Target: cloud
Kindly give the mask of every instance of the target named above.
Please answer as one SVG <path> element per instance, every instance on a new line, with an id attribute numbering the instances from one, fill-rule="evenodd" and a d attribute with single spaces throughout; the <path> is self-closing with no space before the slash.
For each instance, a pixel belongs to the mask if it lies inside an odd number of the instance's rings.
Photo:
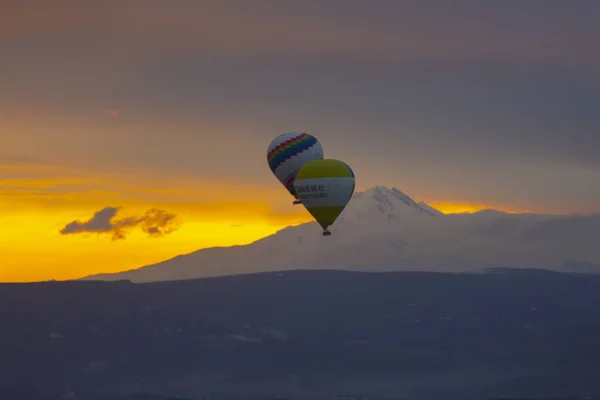
<path id="1" fill-rule="evenodd" d="M 112 241 L 125 239 L 126 234 L 129 229 L 136 227 L 140 228 L 151 237 L 160 237 L 174 232 L 178 229 L 180 225 L 176 215 L 159 209 L 149 209 L 143 216 L 135 217 L 129 217 L 121 219 L 114 219 L 120 207 L 106 207 L 94 213 L 93 217 L 87 221 L 83 222 L 76 220 L 69 223 L 64 228 L 60 230 L 61 235 L 87 233 L 112 234 Z"/>

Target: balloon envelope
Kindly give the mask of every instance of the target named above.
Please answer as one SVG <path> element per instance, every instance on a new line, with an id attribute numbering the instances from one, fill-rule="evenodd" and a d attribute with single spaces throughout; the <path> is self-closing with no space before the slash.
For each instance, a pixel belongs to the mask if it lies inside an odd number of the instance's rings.
<path id="1" fill-rule="evenodd" d="M 332 225 L 351 199 L 355 188 L 355 175 L 351 168 L 344 162 L 332 159 L 310 161 L 303 165 L 297 173 L 294 185 L 297 193 L 302 203 L 309 212 L 325 231 Z"/>
<path id="2" fill-rule="evenodd" d="M 296 175 L 299 169 L 306 163 L 313 160 L 319 160 L 323 159 L 323 147 L 315 137 L 307 133 L 290 132 L 279 135 L 270 144 L 267 151 L 267 159 L 270 169 L 276 177 L 294 197 L 298 198 L 293 184 Z"/>

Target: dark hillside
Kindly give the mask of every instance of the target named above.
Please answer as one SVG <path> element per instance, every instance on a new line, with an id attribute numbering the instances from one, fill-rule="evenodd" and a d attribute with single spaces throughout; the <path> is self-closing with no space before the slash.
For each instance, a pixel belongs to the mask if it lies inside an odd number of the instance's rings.
<path id="1" fill-rule="evenodd" d="M 195 398 L 206 393 L 296 396 L 321 393 L 360 394 L 393 398 L 488 398 L 494 395 L 600 395 L 600 288 L 600 276 L 564 274 L 538 270 L 501 270 L 483 274 L 394 273 L 378 274 L 323 271 L 300 271 L 145 284 L 82 281 L 0 285 L 0 392 L 13 398 L 60 398 L 72 391 L 79 399 L 105 392 L 125 394 L 177 394 Z"/>

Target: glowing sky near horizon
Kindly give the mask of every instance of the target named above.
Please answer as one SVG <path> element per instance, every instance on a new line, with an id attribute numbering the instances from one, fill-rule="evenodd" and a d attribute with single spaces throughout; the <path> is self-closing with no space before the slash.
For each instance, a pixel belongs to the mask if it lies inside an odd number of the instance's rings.
<path id="1" fill-rule="evenodd" d="M 545 1 L 481 3 L 475 0 L 454 2 L 378 0 L 359 2 L 341 0 L 315 1 L 240 0 L 164 2 L 151 0 L 57 1 L 51 3 L 7 2 L 0 13 L 0 219 L 0 281 L 70 279 L 96 273 L 130 269 L 206 247 L 249 243 L 289 225 L 311 220 L 304 209 L 292 206 L 290 198 L 271 174 L 265 160 L 266 147 L 277 133 L 308 130 L 321 140 L 327 157 L 343 159 L 356 170 L 358 191 L 378 184 L 394 187 L 445 212 L 472 212 L 483 208 L 551 213 L 600 213 L 600 54 L 596 49 L 600 34 L 600 2 L 583 0 L 576 2 Z M 124 227 L 124 238 L 114 241 L 109 233 L 59 234 L 72 221 L 84 222 L 106 207 L 118 207 L 117 219 L 139 221 Z M 158 237 L 149 237 L 140 218 L 152 208 L 177 216 L 178 229 Z"/>

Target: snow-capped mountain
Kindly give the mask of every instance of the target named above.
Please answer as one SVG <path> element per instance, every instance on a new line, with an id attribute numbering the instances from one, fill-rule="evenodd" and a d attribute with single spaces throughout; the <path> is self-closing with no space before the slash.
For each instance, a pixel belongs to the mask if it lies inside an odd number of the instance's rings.
<path id="1" fill-rule="evenodd" d="M 117 274 L 104 274 L 83 278 L 108 280 L 127 279 L 136 282 L 187 279 L 212 276 L 298 269 L 337 269 L 367 271 L 386 271 L 411 270 L 461 272 L 493 267 L 537 268 L 560 269 L 576 262 L 600 266 L 600 247 L 595 239 L 600 231 L 600 214 L 587 216 L 556 216 L 532 214 L 507 214 L 492 210 L 469 214 L 444 214 L 424 203 L 418 203 L 397 189 L 377 186 L 362 192 L 356 193 L 331 230 L 332 236 L 323 237 L 319 226 L 314 222 L 284 229 L 272 235 L 245 246 L 223 247 L 204 249 L 156 264 Z"/>

